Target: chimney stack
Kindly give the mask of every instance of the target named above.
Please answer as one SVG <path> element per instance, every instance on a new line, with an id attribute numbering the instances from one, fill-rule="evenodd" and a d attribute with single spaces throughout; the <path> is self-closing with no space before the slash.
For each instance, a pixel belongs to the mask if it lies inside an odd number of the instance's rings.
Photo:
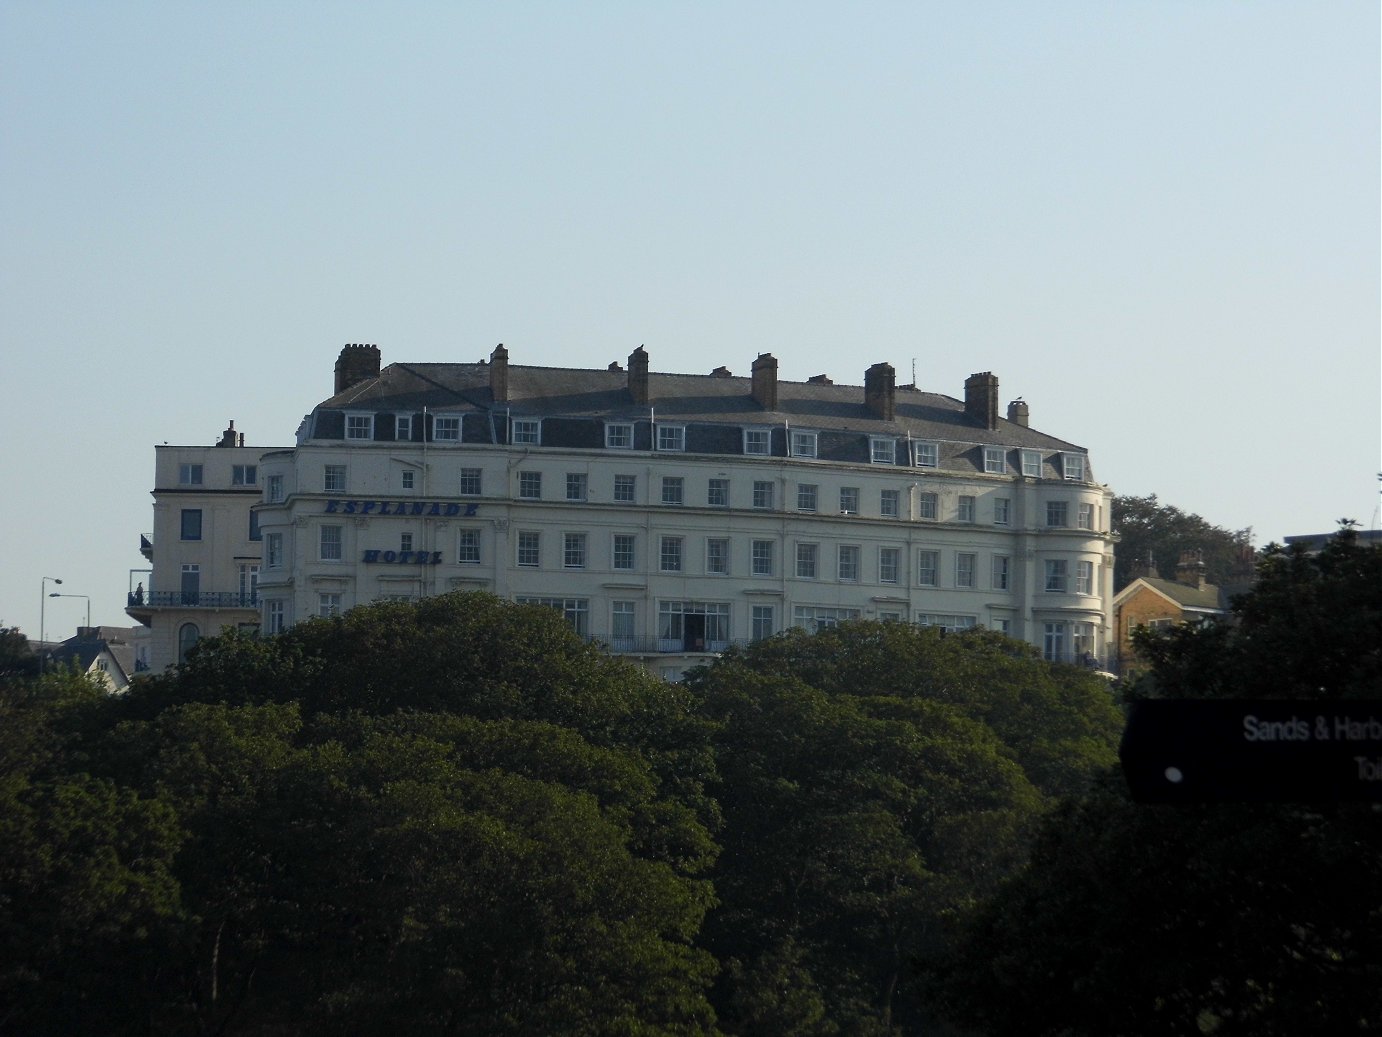
<path id="1" fill-rule="evenodd" d="M 1199 549 L 1182 551 L 1175 573 L 1176 582 L 1198 589 L 1203 590 L 1206 584 L 1206 566 L 1203 560 L 1203 551 Z"/>
<path id="2" fill-rule="evenodd" d="M 1008 420 L 1024 428 L 1029 426 L 1029 409 L 1027 403 L 1019 398 L 1008 405 L 1007 414 Z"/>
<path id="3" fill-rule="evenodd" d="M 634 403 L 641 405 L 647 405 L 649 401 L 649 358 L 644 346 L 641 345 L 628 356 L 628 375 L 627 382 L 629 391 Z"/>
<path id="4" fill-rule="evenodd" d="M 490 385 L 493 401 L 497 403 L 504 403 L 509 401 L 508 378 L 508 353 L 502 343 L 496 346 L 490 357 L 489 371 Z"/>
<path id="5" fill-rule="evenodd" d="M 352 386 L 379 376 L 381 363 L 378 345 L 356 344 L 347 344 L 342 349 L 335 366 L 335 394 L 339 394 Z"/>
<path id="6" fill-rule="evenodd" d="M 234 427 L 234 421 L 230 420 L 227 429 L 223 431 L 217 446 L 222 447 L 230 447 L 243 446 L 243 433 L 237 434 Z"/>
<path id="7" fill-rule="evenodd" d="M 965 412 L 967 416 L 991 430 L 997 428 L 998 412 L 998 378 L 990 372 L 979 372 L 971 375 L 965 382 Z"/>
<path id="8" fill-rule="evenodd" d="M 765 353 L 758 356 L 752 364 L 751 385 L 751 397 L 765 410 L 776 411 L 778 407 L 777 360 L 770 354 Z"/>
<path id="9" fill-rule="evenodd" d="M 894 367 L 886 363 L 875 363 L 865 371 L 865 402 L 868 409 L 879 418 L 886 421 L 895 420 L 895 398 L 896 388 Z"/>

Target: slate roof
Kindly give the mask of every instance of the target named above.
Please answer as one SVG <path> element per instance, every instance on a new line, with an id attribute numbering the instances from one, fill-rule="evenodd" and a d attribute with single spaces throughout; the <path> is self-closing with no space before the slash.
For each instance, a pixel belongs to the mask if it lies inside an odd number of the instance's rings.
<path id="1" fill-rule="evenodd" d="M 490 391 L 488 363 L 393 363 L 381 369 L 379 376 L 359 383 L 322 402 L 317 409 L 416 412 L 425 408 L 434 413 L 495 410 L 523 417 L 601 417 L 619 420 L 645 419 L 652 408 L 659 421 L 697 421 L 743 426 L 799 425 L 806 428 L 848 430 L 871 435 L 910 436 L 915 439 L 1085 452 L 1083 448 L 1000 417 L 994 430 L 967 415 L 963 401 L 946 395 L 899 387 L 896 391 L 895 421 L 883 421 L 866 407 L 863 386 L 777 381 L 778 409 L 767 412 L 752 399 L 750 377 L 649 373 L 649 404 L 635 404 L 627 388 L 628 371 L 507 365 L 509 401 L 496 404 Z"/>
<path id="2" fill-rule="evenodd" d="M 1219 611 L 1228 609 L 1228 595 L 1218 585 L 1206 584 L 1201 588 L 1166 579 L 1153 577 L 1141 577 L 1133 583 L 1140 582 L 1156 590 L 1185 608 Z"/>

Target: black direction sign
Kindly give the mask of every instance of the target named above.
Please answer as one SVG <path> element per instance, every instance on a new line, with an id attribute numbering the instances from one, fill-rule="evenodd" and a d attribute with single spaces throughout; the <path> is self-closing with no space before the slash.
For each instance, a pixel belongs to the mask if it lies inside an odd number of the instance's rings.
<path id="1" fill-rule="evenodd" d="M 1144 700 L 1132 704 L 1119 755 L 1134 800 L 1153 803 L 1382 801 L 1382 701 Z"/>

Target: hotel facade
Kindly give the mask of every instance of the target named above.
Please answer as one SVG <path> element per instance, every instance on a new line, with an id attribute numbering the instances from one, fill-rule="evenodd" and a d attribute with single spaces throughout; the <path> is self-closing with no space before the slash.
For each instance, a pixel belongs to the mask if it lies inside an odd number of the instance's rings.
<path id="1" fill-rule="evenodd" d="M 1033 429 L 1020 399 L 999 414 L 997 379 L 989 372 L 970 376 L 961 399 L 897 385 L 890 364 L 869 366 L 862 387 L 835 384 L 823 375 L 804 382 L 778 381 L 776 358 L 759 355 L 748 377 L 654 373 L 643 348 L 601 370 L 513 366 L 503 345 L 479 363 L 382 363 L 377 346 L 348 345 L 336 360 L 334 394 L 305 417 L 293 448 L 267 450 L 258 459 L 259 502 L 252 509 L 262 554 L 255 585 L 261 630 L 273 634 L 309 617 L 329 616 L 366 602 L 476 589 L 560 610 L 575 630 L 671 679 L 730 645 L 796 627 L 814 629 L 852 618 L 904 621 L 958 630 L 985 625 L 1036 645 L 1048 659 L 1103 666 L 1112 648 L 1113 539 L 1109 530 L 1112 491 L 1095 481 L 1087 450 Z"/>

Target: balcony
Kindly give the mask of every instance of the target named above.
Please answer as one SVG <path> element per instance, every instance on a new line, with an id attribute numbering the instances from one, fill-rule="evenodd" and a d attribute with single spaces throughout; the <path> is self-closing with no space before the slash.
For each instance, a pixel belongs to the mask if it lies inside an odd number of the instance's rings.
<path id="1" fill-rule="evenodd" d="M 602 642 L 612 652 L 623 654 L 648 655 L 669 654 L 716 654 L 724 652 L 733 641 L 688 636 L 673 638 L 647 637 L 615 637 Z"/>
<path id="2" fill-rule="evenodd" d="M 248 609 L 257 609 L 259 605 L 258 593 L 158 591 L 144 592 L 135 591 L 127 595 L 127 611 L 149 610 L 163 608 Z"/>

